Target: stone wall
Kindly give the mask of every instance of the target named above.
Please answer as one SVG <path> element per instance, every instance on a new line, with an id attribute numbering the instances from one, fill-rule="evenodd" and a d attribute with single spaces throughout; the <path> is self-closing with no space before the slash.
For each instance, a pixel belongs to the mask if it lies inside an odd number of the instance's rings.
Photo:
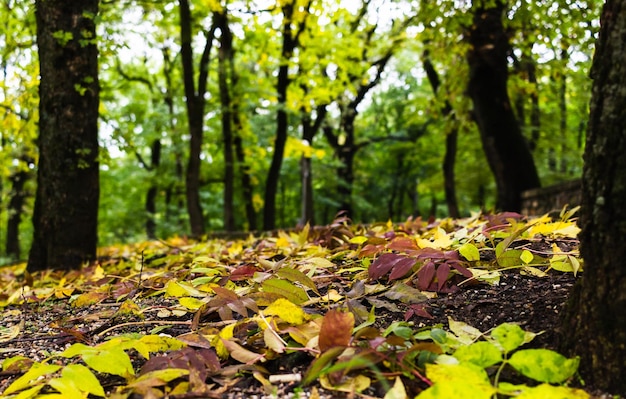
<path id="1" fill-rule="evenodd" d="M 569 209 L 581 204 L 581 180 L 577 179 L 550 186 L 525 191 L 522 195 L 522 214 L 527 215 L 540 215 L 553 212 L 560 212 L 562 208 L 567 204 Z"/>

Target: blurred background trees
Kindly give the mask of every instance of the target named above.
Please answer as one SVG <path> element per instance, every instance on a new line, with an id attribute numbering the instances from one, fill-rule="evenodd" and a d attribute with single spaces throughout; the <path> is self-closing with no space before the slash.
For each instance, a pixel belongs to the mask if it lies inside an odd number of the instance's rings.
<path id="1" fill-rule="evenodd" d="M 482 209 L 516 209 L 504 199 L 503 182 L 513 178 L 498 176 L 483 128 L 493 123 L 475 104 L 477 91 L 491 89 L 493 82 L 477 83 L 472 54 L 490 52 L 492 43 L 475 41 L 476 18 L 486 11 L 481 1 L 306 0 L 252 1 L 189 0 L 154 2 L 120 0 L 102 2 L 97 22 L 100 77 L 100 183 L 99 244 L 213 231 L 289 227 L 305 222 L 328 223 L 342 209 L 358 222 L 467 215 Z M 524 147 L 542 185 L 580 177 L 590 91 L 588 76 L 601 1 L 521 1 L 484 3 L 499 8 L 496 17 L 502 37 L 498 50 L 508 100 L 499 104 L 511 110 L 508 121 L 516 126 L 497 130 L 513 150 Z M 22 258 L 32 236 L 31 222 L 37 161 L 38 65 L 33 1 L 6 0 L 0 5 L 1 39 L 6 45 L 0 49 L 0 183 L 1 257 Z M 509 140 L 512 129 L 520 132 L 522 140 Z M 502 166 L 508 172 L 522 161 Z"/>

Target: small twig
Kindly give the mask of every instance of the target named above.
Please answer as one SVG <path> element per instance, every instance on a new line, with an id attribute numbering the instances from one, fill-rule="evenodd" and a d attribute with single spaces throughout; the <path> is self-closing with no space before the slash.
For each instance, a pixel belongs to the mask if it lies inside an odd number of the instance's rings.
<path id="1" fill-rule="evenodd" d="M 165 321 L 155 320 L 153 321 L 129 322 L 116 325 L 104 330 L 97 334 L 97 336 L 102 336 L 109 332 L 113 330 L 121 327 L 141 325 L 157 324 L 158 325 L 169 325 L 167 324 L 176 325 L 191 325 L 191 321 Z"/>

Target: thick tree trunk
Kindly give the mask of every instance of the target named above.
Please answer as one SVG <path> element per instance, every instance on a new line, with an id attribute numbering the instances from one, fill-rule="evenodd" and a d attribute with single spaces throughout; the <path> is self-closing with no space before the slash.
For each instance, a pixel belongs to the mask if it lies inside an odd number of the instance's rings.
<path id="1" fill-rule="evenodd" d="M 523 136 L 512 109 L 507 90 L 508 71 L 507 56 L 509 49 L 508 37 L 502 22 L 505 9 L 504 3 L 498 0 L 492 8 L 477 7 L 474 12 L 473 24 L 470 30 L 468 39 L 471 47 L 467 54 L 470 71 L 470 79 L 468 87 L 468 93 L 474 104 L 474 114 L 481 136 L 483 147 L 490 167 L 494 175 L 497 188 L 497 196 L 496 207 L 502 210 L 521 211 L 521 192 L 528 189 L 539 187 L 540 183 L 532 155 Z"/>
<path id="2" fill-rule="evenodd" d="M 583 276 L 574 289 L 562 325 L 563 349 L 570 354 L 581 356 L 580 371 L 584 380 L 592 386 L 622 396 L 626 395 L 626 369 L 623 364 L 626 356 L 626 269 L 623 265 L 626 258 L 626 246 L 623 241 L 626 234 L 626 158 L 624 154 L 626 150 L 626 75 L 626 0 L 608 0 L 604 8 L 601 19 L 601 27 L 592 68 L 593 87 L 584 165 L 581 219 L 581 253 L 585 263 Z"/>
<path id="3" fill-rule="evenodd" d="M 39 90 L 39 157 L 37 178 L 38 182 L 33 219 L 34 235 L 27 268 L 31 271 L 49 268 L 60 269 L 74 269 L 96 256 L 99 189 L 98 140 L 98 125 L 99 87 L 95 21 L 98 11 L 98 0 L 37 0 L 36 4 L 37 38 L 41 78 Z"/>
<path id="4" fill-rule="evenodd" d="M 232 102 L 230 92 L 229 81 L 232 56 L 232 34 L 230 30 L 227 13 L 224 12 L 215 14 L 216 25 L 220 30 L 220 46 L 218 58 L 218 79 L 221 107 L 222 134 L 224 157 L 224 176 L 223 207 L 224 231 L 235 231 L 234 202 L 234 164 Z"/>

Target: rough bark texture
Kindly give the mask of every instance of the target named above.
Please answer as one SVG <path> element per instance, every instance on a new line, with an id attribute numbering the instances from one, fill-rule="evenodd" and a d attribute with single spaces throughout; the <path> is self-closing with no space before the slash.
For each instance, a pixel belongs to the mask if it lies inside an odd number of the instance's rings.
<path id="1" fill-rule="evenodd" d="M 521 207 L 521 192 L 528 189 L 539 187 L 540 183 L 532 155 L 515 117 L 509 98 L 507 90 L 508 71 L 507 56 L 509 49 L 508 39 L 502 21 L 505 8 L 504 3 L 496 2 L 492 8 L 475 7 L 473 24 L 469 32 L 468 40 L 471 46 L 467 56 L 470 69 L 470 79 L 468 87 L 468 93 L 474 104 L 474 116 L 480 131 L 483 147 L 490 167 L 495 178 L 497 189 L 496 207 L 501 210 L 519 211 Z"/>
<path id="2" fill-rule="evenodd" d="M 601 19 L 601 28 L 592 69 L 593 88 L 584 166 L 581 221 L 581 253 L 585 263 L 585 270 L 582 278 L 574 289 L 562 325 L 563 347 L 569 354 L 581 356 L 580 371 L 585 381 L 595 387 L 615 394 L 626 395 L 626 369 L 623 364 L 626 357 L 626 270 L 623 263 L 626 258 L 626 246 L 623 241 L 626 234 L 626 158 L 623 154 L 626 150 L 626 38 L 626 0 L 609 0 L 605 5 Z"/>
<path id="3" fill-rule="evenodd" d="M 98 10 L 98 0 L 37 0 L 36 5 L 37 39 L 41 78 L 39 90 L 39 155 L 36 199 L 33 217 L 34 235 L 28 261 L 28 270 L 55 269 L 74 269 L 80 267 L 82 263 L 95 257 L 97 241 L 97 218 L 99 194 L 98 129 L 99 84 L 98 79 L 98 52 L 96 44 L 95 21 Z"/>

